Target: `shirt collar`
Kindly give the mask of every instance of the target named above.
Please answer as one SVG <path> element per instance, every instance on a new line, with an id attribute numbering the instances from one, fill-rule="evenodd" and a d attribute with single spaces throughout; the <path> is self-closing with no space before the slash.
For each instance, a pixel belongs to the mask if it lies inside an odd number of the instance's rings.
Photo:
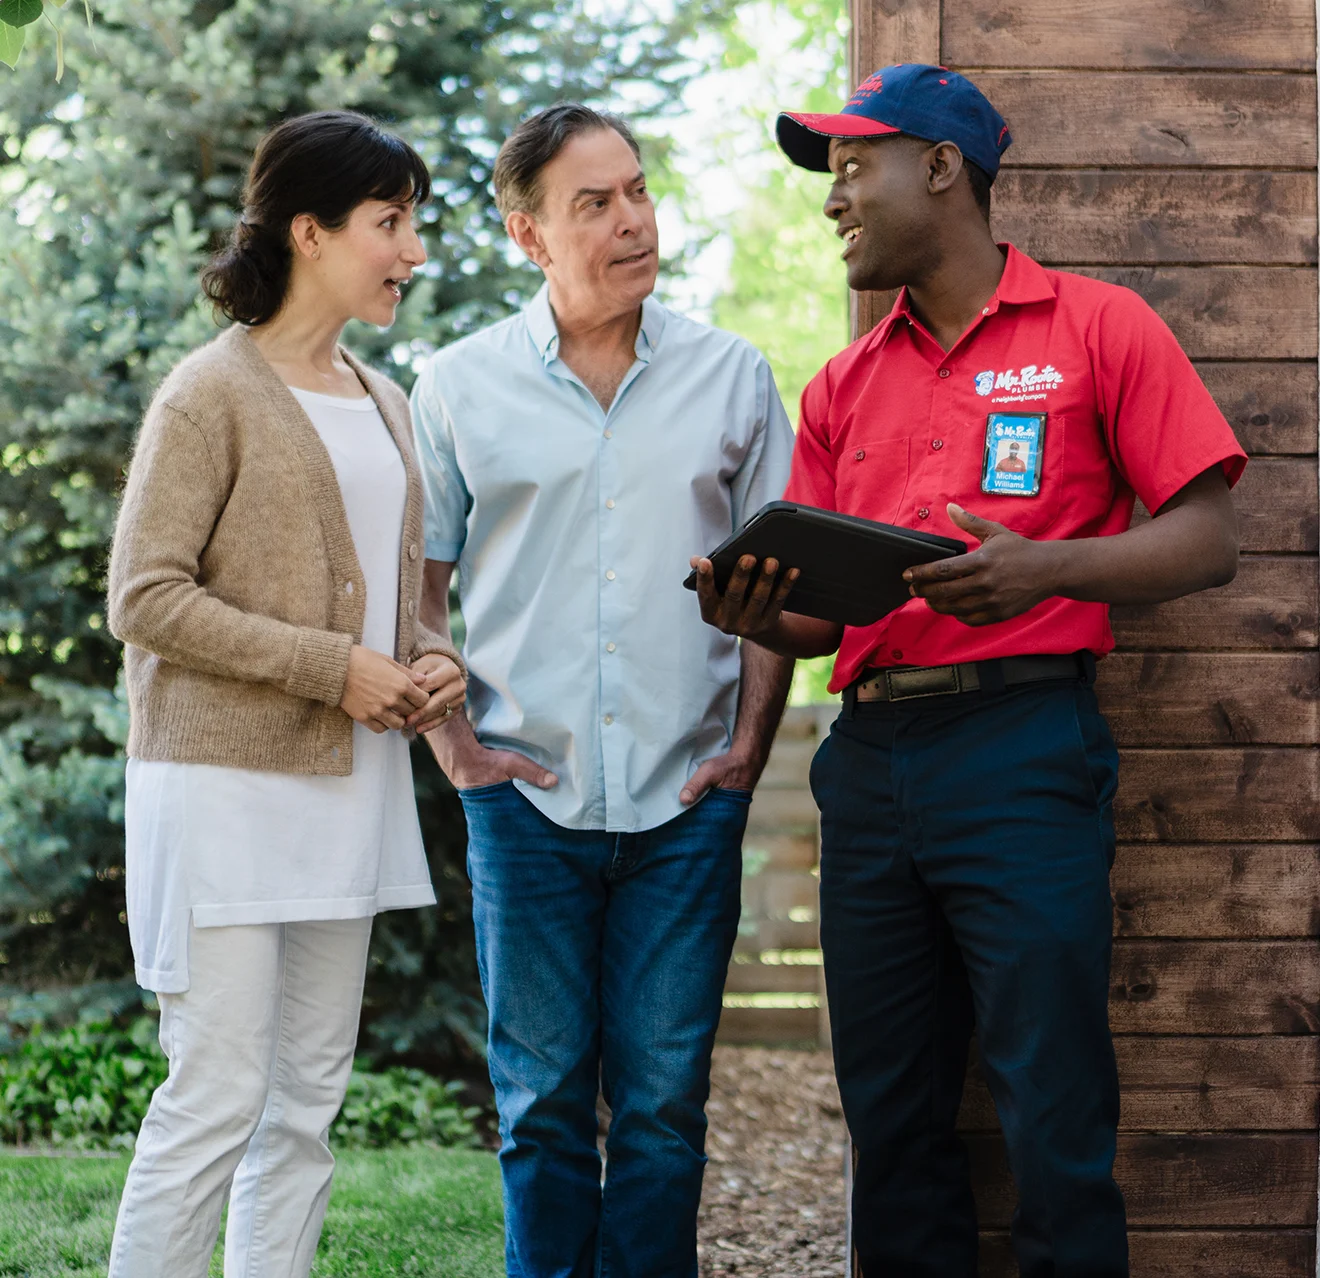
<path id="1" fill-rule="evenodd" d="M 1004 251 L 1006 259 L 1005 268 L 997 289 L 985 308 L 985 314 L 995 314 L 1002 304 L 1023 305 L 1056 299 L 1057 294 L 1044 268 L 1010 243 L 1002 243 L 998 246 Z M 899 321 L 909 319 L 911 312 L 908 290 L 905 286 L 900 291 L 890 312 L 875 329 L 871 349 L 877 349 L 884 343 Z"/>
<path id="2" fill-rule="evenodd" d="M 549 300 L 548 283 L 544 283 L 527 304 L 523 312 L 529 335 L 544 364 L 548 365 L 558 357 L 559 338 L 553 311 Z M 637 358 L 647 364 L 658 347 L 665 325 L 665 307 L 651 295 L 642 302 L 642 316 L 635 347 Z"/>

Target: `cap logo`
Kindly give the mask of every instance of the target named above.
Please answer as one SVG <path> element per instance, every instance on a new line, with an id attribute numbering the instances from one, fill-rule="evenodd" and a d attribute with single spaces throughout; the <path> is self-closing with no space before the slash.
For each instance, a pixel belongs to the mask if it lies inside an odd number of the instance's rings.
<path id="1" fill-rule="evenodd" d="M 846 105 L 848 107 L 860 106 L 865 104 L 868 100 L 880 94 L 883 87 L 882 74 L 876 71 L 860 84 Z"/>

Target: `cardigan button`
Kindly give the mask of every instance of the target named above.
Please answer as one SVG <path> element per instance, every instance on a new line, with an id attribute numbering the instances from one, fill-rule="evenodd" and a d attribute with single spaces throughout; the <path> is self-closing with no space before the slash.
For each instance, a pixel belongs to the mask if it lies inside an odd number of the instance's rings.
<path id="1" fill-rule="evenodd" d="M 409 600 L 407 606 L 407 614 L 411 617 L 415 614 L 416 608 L 416 604 L 414 600 Z"/>
<path id="2" fill-rule="evenodd" d="M 335 746 L 331 748 L 330 753 L 332 759 L 338 759 L 340 752 L 339 747 Z"/>
<path id="3" fill-rule="evenodd" d="M 409 545 L 408 551 L 408 555 L 411 560 L 415 560 L 418 556 L 419 550 L 417 545 L 414 543 Z"/>
<path id="4" fill-rule="evenodd" d="M 344 585 L 344 590 L 347 595 L 352 595 L 354 590 L 353 582 L 349 581 Z"/>

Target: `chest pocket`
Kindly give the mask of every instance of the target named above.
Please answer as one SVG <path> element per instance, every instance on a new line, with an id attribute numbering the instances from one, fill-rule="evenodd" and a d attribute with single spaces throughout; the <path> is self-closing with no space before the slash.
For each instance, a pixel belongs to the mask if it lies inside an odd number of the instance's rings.
<path id="1" fill-rule="evenodd" d="M 1033 497 L 987 493 L 981 490 L 981 478 L 985 461 L 985 421 L 981 422 L 979 443 L 974 460 L 969 459 L 974 469 L 969 472 L 972 477 L 965 506 L 983 517 L 1002 524 L 1011 531 L 1029 537 L 1047 536 L 1057 520 L 1062 506 L 1066 475 L 1065 449 L 1066 433 L 1066 414 L 1049 413 L 1046 420 L 1043 442 L 1039 493 Z"/>
<path id="2" fill-rule="evenodd" d="M 836 503 L 838 512 L 886 523 L 897 523 L 909 479 L 911 441 L 905 436 L 891 437 L 850 444 L 837 456 L 835 472 Z"/>

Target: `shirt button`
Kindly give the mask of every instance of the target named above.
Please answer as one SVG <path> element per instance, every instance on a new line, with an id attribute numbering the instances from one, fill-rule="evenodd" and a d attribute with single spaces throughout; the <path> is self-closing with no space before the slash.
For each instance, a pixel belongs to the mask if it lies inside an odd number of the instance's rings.
<path id="1" fill-rule="evenodd" d="M 947 368 L 941 368 L 938 374 L 940 378 L 946 378 L 950 376 L 950 370 Z"/>
<path id="2" fill-rule="evenodd" d="M 900 660 L 903 658 L 903 654 L 901 650 L 895 649 L 890 653 L 894 660 Z"/>
<path id="3" fill-rule="evenodd" d="M 614 499 L 607 499 L 605 503 L 606 508 L 611 510 L 615 508 L 615 503 Z"/>
<path id="4" fill-rule="evenodd" d="M 612 653 L 616 651 L 616 644 L 612 642 L 606 643 L 606 652 Z"/>
<path id="5" fill-rule="evenodd" d="M 932 449 L 936 451 L 941 450 L 945 444 L 941 439 L 932 440 Z"/>
<path id="6" fill-rule="evenodd" d="M 991 313 L 990 307 L 984 307 L 981 315 L 987 315 Z"/>
<path id="7" fill-rule="evenodd" d="M 611 581 L 615 580 L 616 574 L 614 570 L 607 570 L 605 574 L 606 579 Z"/>
<path id="8" fill-rule="evenodd" d="M 923 519 L 927 519 L 930 514 L 929 508 L 923 507 L 917 511 L 919 518 Z"/>
<path id="9" fill-rule="evenodd" d="M 603 431 L 603 437 L 607 440 L 612 439 L 612 431 L 608 428 Z"/>
<path id="10" fill-rule="evenodd" d="M 409 545 L 408 554 L 410 560 L 415 560 L 418 556 L 419 551 L 418 547 L 415 543 Z"/>
<path id="11" fill-rule="evenodd" d="M 347 595 L 352 595 L 354 588 L 353 583 L 350 581 L 345 583 L 344 590 Z"/>
<path id="12" fill-rule="evenodd" d="M 604 717 L 603 721 L 606 726 L 612 725 L 614 720 L 612 715 L 607 714 Z"/>
<path id="13" fill-rule="evenodd" d="M 416 608 L 416 602 L 413 600 L 409 600 L 407 606 L 407 614 L 411 617 L 415 614 Z"/>
<path id="14" fill-rule="evenodd" d="M 855 452 L 854 456 L 857 461 L 863 460 L 866 454 L 864 449 L 859 449 Z"/>

